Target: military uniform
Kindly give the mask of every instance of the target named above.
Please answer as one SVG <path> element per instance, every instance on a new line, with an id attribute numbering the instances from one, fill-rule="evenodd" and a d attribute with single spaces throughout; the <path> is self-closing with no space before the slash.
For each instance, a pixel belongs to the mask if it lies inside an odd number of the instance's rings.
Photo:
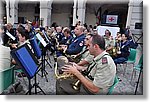
<path id="1" fill-rule="evenodd" d="M 61 41 L 60 40 L 60 44 L 66 45 L 70 45 L 71 41 L 73 38 L 74 37 L 71 36 L 67 37 L 63 37 Z"/>
<path id="2" fill-rule="evenodd" d="M 89 63 L 93 63 L 92 62 L 94 58 L 94 56 L 89 53 L 91 52 L 88 51 L 86 52 L 87 56 L 83 59 Z"/>
<path id="3" fill-rule="evenodd" d="M 116 58 L 115 56 L 114 59 L 115 64 L 119 64 L 124 62 L 128 60 L 128 57 L 130 53 L 129 50 L 130 46 L 129 45 L 129 41 L 123 42 L 125 43 L 121 42 L 121 44 L 120 48 L 121 54 L 118 54 Z"/>
<path id="4" fill-rule="evenodd" d="M 85 73 L 87 78 L 92 81 L 94 85 L 100 88 L 99 92 L 95 94 L 97 94 L 107 94 L 108 92 L 109 87 L 111 87 L 113 85 L 116 73 L 116 67 L 113 60 L 108 54 L 108 53 L 104 51 L 104 52 L 99 55 L 98 56 L 94 58 L 93 62 L 91 63 L 87 69 L 86 73 Z M 87 89 L 81 84 L 80 91 L 77 91 L 73 90 L 71 85 L 72 81 L 73 80 L 69 79 L 65 80 L 67 79 L 63 80 L 57 80 L 56 85 L 57 85 L 56 89 L 56 93 L 59 94 L 86 94 L 84 95 L 90 94 L 94 94 L 94 93 L 91 92 Z M 71 80 L 69 84 L 69 81 L 67 80 Z"/>
<path id="5" fill-rule="evenodd" d="M 101 89 L 100 90 L 97 94 L 107 94 L 109 87 L 113 85 L 115 76 L 116 74 L 116 68 L 115 64 L 113 60 L 109 55 L 108 53 L 104 51 L 104 52 L 99 55 L 96 57 L 94 59 L 92 64 L 95 64 L 94 69 L 93 67 L 87 77 L 92 80 L 93 80 L 93 84 Z M 89 67 L 88 70 L 90 70 L 89 68 L 91 67 Z"/>
<path id="6" fill-rule="evenodd" d="M 84 42 L 85 36 L 84 34 L 80 34 L 82 35 L 75 37 L 77 38 L 74 38 L 72 42 L 69 46 L 67 50 L 66 49 L 65 53 L 71 55 L 75 55 L 81 52 L 84 46 Z"/>
<path id="7" fill-rule="evenodd" d="M 58 40 L 58 42 L 60 42 L 64 36 L 63 33 L 60 32 L 56 34 L 56 36 Z"/>
<path id="8" fill-rule="evenodd" d="M 114 40 L 111 39 L 105 36 L 104 35 L 105 42 L 105 46 L 106 50 L 108 47 L 115 46 Z"/>

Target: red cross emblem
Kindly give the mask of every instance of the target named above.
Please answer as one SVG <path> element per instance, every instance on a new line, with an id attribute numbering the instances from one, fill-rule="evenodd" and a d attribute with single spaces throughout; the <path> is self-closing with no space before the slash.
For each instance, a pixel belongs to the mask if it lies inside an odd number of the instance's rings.
<path id="1" fill-rule="evenodd" d="M 112 17 L 108 18 L 108 20 L 112 22 L 114 20 L 116 20 Z"/>

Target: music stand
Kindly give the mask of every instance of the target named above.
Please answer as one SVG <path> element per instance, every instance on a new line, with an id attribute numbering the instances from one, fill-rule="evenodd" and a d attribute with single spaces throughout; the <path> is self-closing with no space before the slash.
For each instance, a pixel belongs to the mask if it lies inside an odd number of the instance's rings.
<path id="1" fill-rule="evenodd" d="M 38 67 L 39 67 L 38 73 L 41 69 L 42 74 L 42 77 L 45 76 L 47 83 L 48 81 L 46 74 L 47 75 L 48 74 L 45 69 L 45 61 L 47 61 L 47 62 L 52 69 L 52 67 L 51 66 L 45 58 L 46 53 L 45 55 L 46 51 L 45 53 L 44 48 L 42 48 L 42 52 L 38 44 L 37 43 L 36 38 L 34 37 L 29 40 L 35 54 L 38 59 L 40 59 L 42 56 L 41 62 Z M 41 65 L 41 68 L 40 67 Z"/>
<path id="2" fill-rule="evenodd" d="M 135 96 L 137 94 L 137 90 L 138 88 L 141 75 L 141 74 L 143 70 L 143 63 L 142 63 L 140 71 L 138 78 L 138 80 L 136 84 L 135 93 L 134 92 Z"/>
<path id="3" fill-rule="evenodd" d="M 38 83 L 36 81 L 36 73 L 38 69 L 36 62 L 37 62 L 36 59 L 32 53 L 30 49 L 27 44 L 25 44 L 21 46 L 16 49 L 12 50 L 11 53 L 12 56 L 15 60 L 21 67 L 27 76 L 29 83 L 29 89 L 27 93 L 26 94 L 30 93 L 28 94 L 31 95 L 31 92 L 32 88 L 36 87 L 35 88 L 35 94 L 37 94 L 37 88 L 39 88 L 41 92 L 42 90 L 43 94 L 45 94 L 43 90 L 39 87 Z M 31 80 L 34 76 L 35 81 L 34 79 L 34 83 L 35 84 L 31 85 Z"/>

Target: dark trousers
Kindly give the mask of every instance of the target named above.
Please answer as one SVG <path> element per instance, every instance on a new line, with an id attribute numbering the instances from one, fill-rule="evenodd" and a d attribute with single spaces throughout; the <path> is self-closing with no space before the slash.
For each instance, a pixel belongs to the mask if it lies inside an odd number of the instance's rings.
<path id="1" fill-rule="evenodd" d="M 91 93 L 86 89 L 84 88 L 82 84 L 81 83 L 80 90 L 77 91 L 72 88 L 73 85 L 72 85 L 77 79 L 68 78 L 66 79 L 60 79 L 56 81 L 56 94 L 59 95 L 92 95 L 92 93 Z"/>

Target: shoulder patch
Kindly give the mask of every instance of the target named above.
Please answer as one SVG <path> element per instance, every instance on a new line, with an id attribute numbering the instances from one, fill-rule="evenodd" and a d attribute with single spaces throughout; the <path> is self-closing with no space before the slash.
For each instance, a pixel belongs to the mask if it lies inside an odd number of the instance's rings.
<path id="1" fill-rule="evenodd" d="M 79 43 L 79 46 L 83 46 L 84 45 L 82 41 Z"/>
<path id="2" fill-rule="evenodd" d="M 107 57 L 103 57 L 102 60 L 102 64 L 107 64 L 108 62 Z"/>

